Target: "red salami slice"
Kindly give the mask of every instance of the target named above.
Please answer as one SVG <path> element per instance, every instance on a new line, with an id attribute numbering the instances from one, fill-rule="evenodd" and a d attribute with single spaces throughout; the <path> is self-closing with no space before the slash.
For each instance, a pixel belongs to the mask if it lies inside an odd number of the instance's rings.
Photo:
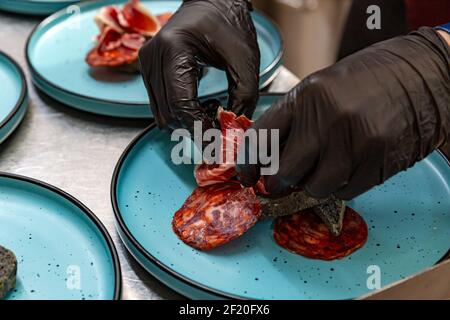
<path id="1" fill-rule="evenodd" d="M 257 221 L 260 215 L 260 204 L 252 188 L 244 188 L 238 182 L 230 181 L 230 182 L 203 187 L 198 187 L 186 201 L 182 207 L 176 212 L 172 223 L 173 229 L 180 239 L 188 245 L 201 250 L 208 250 L 222 245 L 240 236 L 253 226 Z"/>
<path id="2" fill-rule="evenodd" d="M 308 209 L 293 215 L 277 218 L 275 225 L 273 236 L 278 245 L 292 252 L 309 258 L 316 259 L 327 260 L 340 259 L 349 255 L 363 246 L 367 239 L 368 233 L 368 229 L 366 224 L 360 215 L 350 208 L 347 207 L 343 222 L 343 226 L 341 234 L 336 237 L 331 234 L 327 227 L 317 215 L 315 215 L 312 209 Z"/>
<path id="3" fill-rule="evenodd" d="M 205 186 L 228 181 L 237 174 L 235 169 L 237 156 L 237 150 L 243 138 L 243 133 L 252 125 L 252 121 L 243 115 L 238 117 L 232 112 L 226 111 L 220 108 L 218 112 L 218 119 L 221 127 L 222 141 L 221 150 L 222 148 L 222 163 L 218 164 L 202 164 L 197 167 L 194 174 L 198 185 L 201 186 Z"/>

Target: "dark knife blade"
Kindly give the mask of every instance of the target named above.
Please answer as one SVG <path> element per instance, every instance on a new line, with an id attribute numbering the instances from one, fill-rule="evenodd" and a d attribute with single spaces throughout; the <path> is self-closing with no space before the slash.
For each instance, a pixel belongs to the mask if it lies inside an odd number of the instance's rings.
<path id="1" fill-rule="evenodd" d="M 262 219 L 267 218 L 274 218 L 293 214 L 306 209 L 313 208 L 314 211 L 326 225 L 331 233 L 335 236 L 339 235 L 342 229 L 342 224 L 345 211 L 345 202 L 334 197 L 319 199 L 309 197 L 304 191 L 295 191 L 288 195 L 280 198 L 271 198 L 259 197 L 261 205 Z"/>

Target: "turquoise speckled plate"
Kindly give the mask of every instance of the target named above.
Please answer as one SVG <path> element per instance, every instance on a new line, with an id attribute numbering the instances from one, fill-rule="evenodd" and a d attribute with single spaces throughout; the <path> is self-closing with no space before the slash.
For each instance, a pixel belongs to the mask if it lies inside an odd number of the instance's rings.
<path id="1" fill-rule="evenodd" d="M 0 0 L 0 10 L 23 14 L 36 15 L 47 15 L 57 11 L 72 4 L 79 2 L 79 0 Z"/>
<path id="2" fill-rule="evenodd" d="M 18 262 L 18 272 L 16 288 L 7 295 L 6 299 L 29 300 L 107 300 L 120 298 L 121 280 L 119 260 L 113 243 L 105 228 L 92 212 L 74 198 L 62 191 L 42 182 L 16 175 L 0 173 L 0 244 L 12 250 L 16 255 Z"/>
<path id="3" fill-rule="evenodd" d="M 122 0 L 90 1 L 80 5 L 80 14 L 68 14 L 63 10 L 49 17 L 40 24 L 29 37 L 26 50 L 26 54 L 29 66 L 32 72 L 34 83 L 43 91 L 55 99 L 70 106 L 86 111 L 104 115 L 133 118 L 147 118 L 151 116 L 147 93 L 140 74 L 125 74 L 107 70 L 93 70 L 85 62 L 85 56 L 94 44 L 93 40 L 99 30 L 92 19 L 102 6 L 114 4 L 121 6 L 127 1 Z M 257 30 L 261 53 L 261 87 L 265 86 L 272 81 L 281 63 L 282 51 L 282 40 L 277 28 L 264 16 L 258 12 L 254 12 L 253 16 Z M 227 83 L 225 73 L 211 67 L 200 82 L 199 93 L 200 98 L 207 98 L 222 95 L 227 89 Z M 178 0 L 142 0 L 143 4 L 153 13 L 175 12 L 182 2 Z"/>
<path id="4" fill-rule="evenodd" d="M 4 53 L 0 51 L 0 131 L 0 143 L 2 142 L 15 130 L 22 120 L 26 112 L 28 105 L 28 100 L 27 87 L 25 77 L 21 69 L 15 61 Z"/>
<path id="5" fill-rule="evenodd" d="M 380 186 L 349 202 L 348 205 L 356 210 L 363 216 L 369 227 L 368 241 L 364 247 L 347 258 L 329 262 L 309 259 L 290 253 L 276 245 L 272 237 L 272 221 L 260 222 L 245 235 L 224 246 L 208 252 L 197 251 L 182 243 L 172 231 L 171 222 L 173 216 L 196 186 L 193 174 L 193 165 L 175 166 L 170 161 L 171 146 L 170 137 L 152 126 L 139 135 L 129 146 L 118 163 L 111 186 L 112 198 L 119 233 L 128 250 L 147 270 L 173 289 L 190 298 L 294 299 L 349 299 L 358 297 L 370 291 L 366 284 L 374 269 L 380 271 L 380 281 L 382 286 L 416 273 L 440 261 L 447 253 L 450 246 L 450 167 L 448 161 L 437 151 L 409 170 L 399 174 Z M 260 115 L 278 96 L 261 96 L 256 116 Z"/>

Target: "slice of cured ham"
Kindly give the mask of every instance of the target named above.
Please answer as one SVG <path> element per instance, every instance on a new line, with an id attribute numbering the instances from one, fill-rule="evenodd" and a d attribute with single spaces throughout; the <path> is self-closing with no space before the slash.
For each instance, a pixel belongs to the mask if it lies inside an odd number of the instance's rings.
<path id="1" fill-rule="evenodd" d="M 98 14 L 94 17 L 94 20 L 101 31 L 106 26 L 110 27 L 116 31 L 120 33 L 123 33 L 124 31 L 120 24 L 118 16 L 119 14 L 119 9 L 118 9 L 114 6 L 108 6 L 101 8 L 101 9 Z"/>
<path id="2" fill-rule="evenodd" d="M 235 169 L 237 156 L 237 150 L 243 139 L 243 133 L 252 125 L 252 121 L 243 115 L 238 117 L 232 112 L 226 111 L 221 108 L 219 108 L 217 117 L 220 123 L 222 139 L 221 147 L 222 159 L 221 157 L 222 163 L 216 164 L 208 164 L 204 163 L 196 167 L 194 174 L 198 185 L 201 186 L 206 186 L 227 181 L 234 177 L 237 173 Z"/>
<path id="3" fill-rule="evenodd" d="M 240 183 L 235 181 L 231 181 L 226 183 L 212 185 L 205 187 L 198 187 L 175 214 L 172 225 L 174 231 L 182 241 L 192 247 L 202 250 L 208 250 L 222 245 L 242 235 L 258 221 L 260 214 L 260 204 L 252 188 L 243 188 Z"/>

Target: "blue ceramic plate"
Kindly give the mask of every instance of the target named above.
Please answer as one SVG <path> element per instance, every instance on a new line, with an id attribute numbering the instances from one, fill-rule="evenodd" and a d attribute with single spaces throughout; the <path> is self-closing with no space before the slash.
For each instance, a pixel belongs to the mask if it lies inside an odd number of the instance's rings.
<path id="1" fill-rule="evenodd" d="M 89 112 L 112 116 L 134 118 L 147 118 L 151 116 L 147 93 L 140 75 L 120 73 L 108 70 L 93 70 L 85 63 L 85 56 L 94 44 L 93 39 L 98 32 L 98 28 L 92 19 L 102 6 L 114 4 L 120 6 L 127 2 L 123 0 L 109 0 L 84 3 L 80 5 L 81 13 L 73 15 L 68 14 L 64 11 L 58 12 L 42 22 L 29 37 L 26 52 L 28 63 L 31 69 L 34 82 L 38 87 L 53 98 L 70 106 Z M 274 77 L 281 63 L 282 49 L 282 40 L 276 27 L 262 14 L 255 12 L 253 16 L 256 25 L 261 52 L 261 86 L 266 86 Z M 200 98 L 206 98 L 223 95 L 227 88 L 226 74 L 216 69 L 210 67 L 200 83 L 199 94 Z M 162 1 L 145 0 L 141 1 L 152 13 L 175 12 L 181 3 L 179 0 L 166 0 Z"/>
<path id="2" fill-rule="evenodd" d="M 5 298 L 15 300 L 34 299 L 81 300 L 102 300 L 119 299 L 121 287 L 120 265 L 116 251 L 109 235 L 104 227 L 92 212 L 75 199 L 62 191 L 41 182 L 20 176 L 0 173 L 0 244 L 12 250 L 16 255 L 18 263 L 17 287 Z"/>
<path id="3" fill-rule="evenodd" d="M 0 10 L 23 14 L 38 15 L 47 15 L 57 11 L 72 4 L 79 2 L 79 0 L 0 0 Z"/>
<path id="4" fill-rule="evenodd" d="M 15 130 L 22 120 L 26 112 L 28 105 L 27 84 L 23 72 L 16 62 L 4 53 L 0 51 L 0 131 L 0 143 L 2 142 Z"/>
<path id="5" fill-rule="evenodd" d="M 196 186 L 193 174 L 193 166 L 175 166 L 170 162 L 171 143 L 168 135 L 151 126 L 137 137 L 130 145 L 118 163 L 112 184 L 112 200 L 120 235 L 130 252 L 147 270 L 173 289 L 190 298 L 296 299 L 348 299 L 357 297 L 368 292 L 367 281 L 373 270 L 380 272 L 382 286 L 413 274 L 435 264 L 446 256 L 450 243 L 450 165 L 438 151 L 407 171 L 396 176 L 383 185 L 347 203 L 363 216 L 369 227 L 369 238 L 365 246 L 347 258 L 329 262 L 308 259 L 288 252 L 276 245 L 272 237 L 272 221 L 260 222 L 245 235 L 224 246 L 208 252 L 197 251 L 182 243 L 172 231 L 171 222 L 173 216 Z M 256 117 L 275 100 L 278 96 L 261 96 Z"/>

